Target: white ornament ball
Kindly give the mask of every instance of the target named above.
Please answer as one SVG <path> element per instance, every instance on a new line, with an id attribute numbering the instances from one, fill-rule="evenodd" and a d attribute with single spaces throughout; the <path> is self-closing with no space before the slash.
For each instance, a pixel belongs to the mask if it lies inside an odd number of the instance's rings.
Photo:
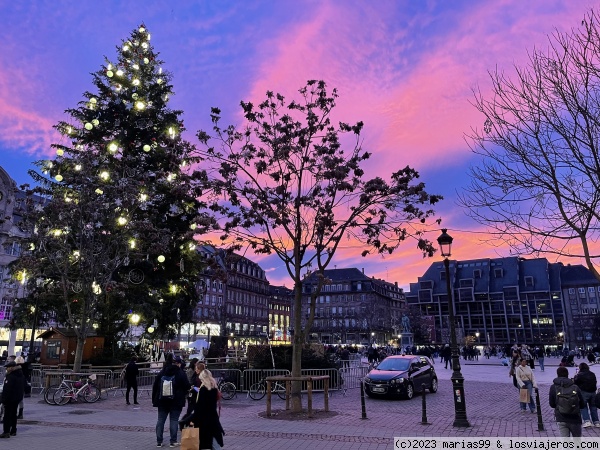
<path id="1" fill-rule="evenodd" d="M 94 126 L 98 126 L 99 125 L 99 121 L 98 119 L 94 119 L 93 118 L 92 123 Z"/>
<path id="2" fill-rule="evenodd" d="M 90 124 L 89 122 L 85 124 L 85 129 L 88 130 L 92 130 L 93 126 L 91 122 Z"/>
<path id="3" fill-rule="evenodd" d="M 62 156 L 64 153 L 65 152 L 61 149 L 57 149 L 56 152 L 56 153 L 58 156 Z"/>
<path id="4" fill-rule="evenodd" d="M 163 263 L 165 260 L 166 259 L 165 256 L 161 255 L 159 256 L 158 256 L 157 260 L 159 261 L 157 262 Z"/>
<path id="5" fill-rule="evenodd" d="M 111 78 L 113 77 L 113 73 L 110 69 L 108 72 L 107 70 L 107 77 Z"/>
<path id="6" fill-rule="evenodd" d="M 151 150 L 151 146 L 147 144 L 143 146 L 144 153 L 145 152 L 149 152 Z"/>
<path id="7" fill-rule="evenodd" d="M 150 63 L 149 62 L 149 59 L 148 58 L 144 58 L 143 62 L 146 64 Z"/>

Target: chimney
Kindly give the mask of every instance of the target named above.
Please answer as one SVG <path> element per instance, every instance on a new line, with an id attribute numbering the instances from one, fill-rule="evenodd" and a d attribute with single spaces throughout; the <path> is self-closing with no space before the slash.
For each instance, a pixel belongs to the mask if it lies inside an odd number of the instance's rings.
<path id="1" fill-rule="evenodd" d="M 362 272 L 364 275 L 364 268 L 362 268 Z"/>

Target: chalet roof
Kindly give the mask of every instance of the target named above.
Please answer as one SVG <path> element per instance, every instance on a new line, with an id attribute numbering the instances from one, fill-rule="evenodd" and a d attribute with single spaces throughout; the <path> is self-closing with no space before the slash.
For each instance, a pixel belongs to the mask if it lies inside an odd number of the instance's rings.
<path id="1" fill-rule="evenodd" d="M 60 334 L 66 337 L 74 337 L 76 336 L 75 332 L 71 329 L 60 327 L 50 327 L 48 330 L 44 331 L 38 335 L 36 339 L 45 339 L 56 333 Z M 91 331 L 88 335 L 88 337 L 96 337 L 98 336 L 95 331 Z"/>

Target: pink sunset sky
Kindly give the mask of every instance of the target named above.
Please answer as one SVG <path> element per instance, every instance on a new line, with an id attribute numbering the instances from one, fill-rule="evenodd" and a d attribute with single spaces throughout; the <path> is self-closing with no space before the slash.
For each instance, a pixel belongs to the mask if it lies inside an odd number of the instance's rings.
<path id="1" fill-rule="evenodd" d="M 103 55 L 116 59 L 115 47 L 143 22 L 152 35 L 152 43 L 174 76 L 173 109 L 183 109 L 188 141 L 195 142 L 195 131 L 210 128 L 210 107 L 221 107 L 225 123 L 241 123 L 239 100 L 259 102 L 268 89 L 292 98 L 307 79 L 323 79 L 340 94 L 335 118 L 347 122 L 364 121 L 363 148 L 374 153 L 367 167 L 367 177 L 386 176 L 408 164 L 418 170 L 429 192 L 443 194 L 445 199 L 436 209 L 455 240 L 452 257 L 459 259 L 490 258 L 509 255 L 502 242 L 482 245 L 486 230 L 469 219 L 456 203 L 457 194 L 468 182 L 467 167 L 476 162 L 463 136 L 473 127 L 482 128 L 484 120 L 471 104 L 473 87 L 489 93 L 488 71 L 497 67 L 512 74 L 514 64 L 526 64 L 528 50 L 547 47 L 548 35 L 556 29 L 563 31 L 579 26 L 586 12 L 597 4 L 584 1 L 533 0 L 429 1 L 405 0 L 357 1 L 338 0 L 220 1 L 84 1 L 51 0 L 31 2 L 3 2 L 0 11 L 0 164 L 19 184 L 32 182 L 27 173 L 32 161 L 53 156 L 50 144 L 59 140 L 51 126 L 64 118 L 63 110 L 76 106 L 84 91 L 94 89 L 90 74 L 104 63 Z M 411 240 L 391 256 L 361 258 L 361 245 L 349 243 L 341 248 L 334 262 L 335 266 L 364 268 L 366 274 L 408 287 L 440 256 L 424 260 Z M 278 258 L 247 255 L 260 264 L 273 284 L 292 286 Z M 441 231 L 436 227 L 427 238 L 435 240 Z"/>

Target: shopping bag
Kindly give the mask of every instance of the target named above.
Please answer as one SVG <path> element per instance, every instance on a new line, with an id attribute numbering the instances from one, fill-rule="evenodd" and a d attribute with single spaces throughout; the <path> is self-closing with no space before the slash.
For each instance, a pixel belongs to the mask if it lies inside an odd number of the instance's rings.
<path id="1" fill-rule="evenodd" d="M 187 427 L 182 429 L 181 436 L 181 442 L 180 446 L 181 450 L 199 450 L 199 428 L 191 427 Z"/>
<path id="2" fill-rule="evenodd" d="M 530 398 L 529 391 L 527 388 L 521 388 L 520 390 L 520 394 L 519 401 L 522 403 L 528 403 L 530 402 Z"/>

